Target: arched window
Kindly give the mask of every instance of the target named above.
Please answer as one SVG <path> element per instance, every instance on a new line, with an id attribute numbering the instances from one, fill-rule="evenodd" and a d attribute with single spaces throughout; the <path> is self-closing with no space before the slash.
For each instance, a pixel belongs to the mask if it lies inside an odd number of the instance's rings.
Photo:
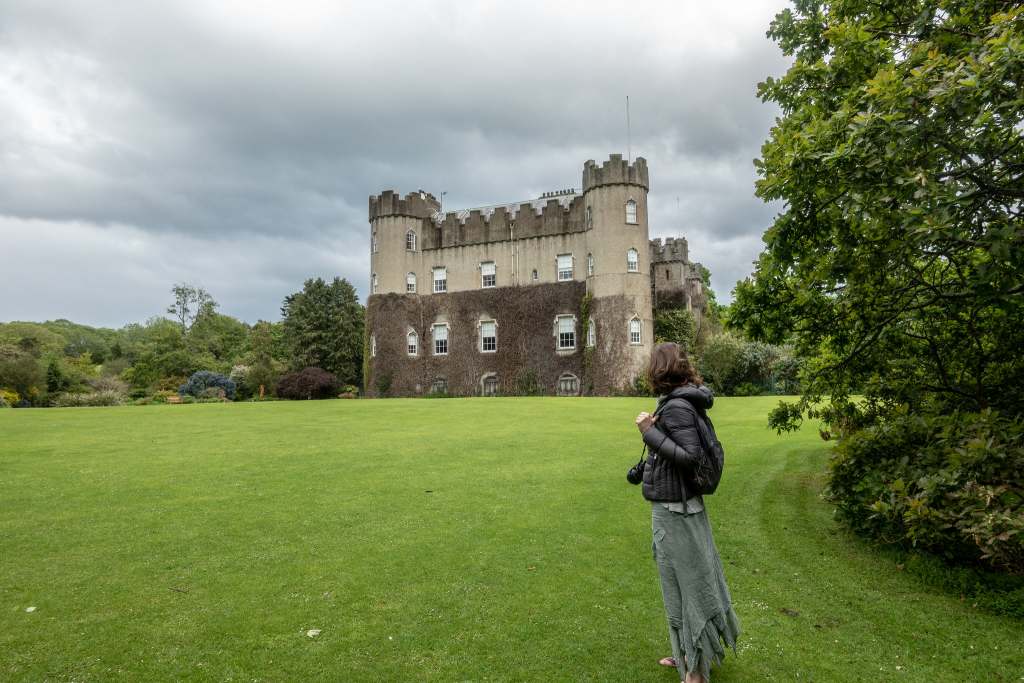
<path id="1" fill-rule="evenodd" d="M 592 254 L 588 254 L 587 259 L 587 264 L 588 276 L 592 276 L 594 273 L 594 258 Z"/>
<path id="2" fill-rule="evenodd" d="M 631 345 L 640 345 L 642 342 L 642 325 L 641 321 L 638 317 L 634 317 L 629 322 L 629 336 Z"/>
<path id="3" fill-rule="evenodd" d="M 579 381 L 576 375 L 569 373 L 564 373 L 558 378 L 557 394 L 560 396 L 574 396 L 579 394 Z"/>
<path id="4" fill-rule="evenodd" d="M 538 279 L 538 272 L 535 268 L 532 271 L 532 280 L 537 281 Z"/>
<path id="5" fill-rule="evenodd" d="M 596 346 L 596 328 L 595 323 L 593 318 L 588 319 L 587 342 L 587 347 L 592 348 Z"/>
<path id="6" fill-rule="evenodd" d="M 414 230 L 410 229 L 406 234 L 406 249 L 410 251 L 416 251 L 417 245 L 417 236 Z"/>
<path id="7" fill-rule="evenodd" d="M 407 335 L 407 354 L 410 356 L 418 356 L 418 335 L 415 330 L 410 330 Z"/>
<path id="8" fill-rule="evenodd" d="M 371 241 L 371 249 L 372 253 L 378 253 L 378 242 L 377 235 L 376 231 L 373 231 Z"/>
<path id="9" fill-rule="evenodd" d="M 592 207 L 587 205 L 585 213 L 585 228 L 591 228 L 593 223 Z"/>
<path id="10" fill-rule="evenodd" d="M 370 342 L 370 353 L 371 357 L 375 357 L 376 353 L 376 344 L 375 335 L 371 335 Z"/>
<path id="11" fill-rule="evenodd" d="M 625 222 L 628 224 L 637 224 L 637 205 L 634 199 L 630 199 L 626 202 L 625 209 Z"/>
<path id="12" fill-rule="evenodd" d="M 376 273 L 372 273 L 372 277 L 371 282 L 372 293 L 378 293 L 378 278 Z"/>
<path id="13" fill-rule="evenodd" d="M 627 272 L 639 272 L 638 257 L 638 253 L 636 249 L 630 248 L 627 252 Z"/>
<path id="14" fill-rule="evenodd" d="M 407 273 L 406 283 L 407 293 L 416 293 L 417 289 L 417 278 L 414 272 Z"/>

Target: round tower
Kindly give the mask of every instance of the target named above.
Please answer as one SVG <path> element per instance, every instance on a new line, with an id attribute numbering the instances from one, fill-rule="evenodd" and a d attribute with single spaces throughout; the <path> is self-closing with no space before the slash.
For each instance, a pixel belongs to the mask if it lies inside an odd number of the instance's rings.
<path id="1" fill-rule="evenodd" d="M 421 272 L 421 253 L 431 217 L 441 206 L 432 194 L 421 191 L 410 193 L 403 198 L 393 191 L 389 190 L 369 198 L 369 219 L 371 235 L 371 266 L 369 294 L 398 293 L 407 294 L 407 275 L 412 272 L 416 277 L 416 293 L 423 291 L 422 287 L 430 284 L 424 280 L 430 275 Z"/>
<path id="2" fill-rule="evenodd" d="M 593 265 L 588 271 L 588 292 L 592 297 L 591 309 L 596 328 L 595 368 L 599 368 L 595 391 L 618 389 L 632 384 L 634 378 L 643 373 L 653 347 L 653 328 L 647 199 L 649 184 L 646 160 L 639 156 L 631 164 L 616 153 L 600 166 L 590 159 L 583 167 L 582 183 L 588 251 Z"/>

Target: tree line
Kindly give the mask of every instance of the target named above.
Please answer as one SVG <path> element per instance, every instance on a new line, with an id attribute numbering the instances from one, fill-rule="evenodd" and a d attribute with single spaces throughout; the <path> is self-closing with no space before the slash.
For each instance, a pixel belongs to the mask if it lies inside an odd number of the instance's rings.
<path id="1" fill-rule="evenodd" d="M 185 283 L 174 285 L 166 314 L 116 329 L 96 328 L 63 320 L 40 323 L 16 322 L 0 324 L 0 406 L 57 406 L 163 402 L 176 395 L 189 400 L 211 400 L 259 398 L 303 398 L 357 394 L 361 379 L 365 312 L 352 285 L 346 279 L 308 279 L 301 290 L 284 298 L 280 321 L 249 324 L 219 312 L 216 300 L 204 289 Z"/>

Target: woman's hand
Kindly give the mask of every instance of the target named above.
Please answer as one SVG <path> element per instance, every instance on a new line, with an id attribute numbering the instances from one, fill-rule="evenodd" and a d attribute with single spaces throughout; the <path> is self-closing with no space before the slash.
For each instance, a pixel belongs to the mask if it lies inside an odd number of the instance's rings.
<path id="1" fill-rule="evenodd" d="M 640 412 L 635 421 L 638 428 L 641 433 L 646 432 L 654 423 L 658 418 L 658 416 L 654 416 L 646 412 Z"/>

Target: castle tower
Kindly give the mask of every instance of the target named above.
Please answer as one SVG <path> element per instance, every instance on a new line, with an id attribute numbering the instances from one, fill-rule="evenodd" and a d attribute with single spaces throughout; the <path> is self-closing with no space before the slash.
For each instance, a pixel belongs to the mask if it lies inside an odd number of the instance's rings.
<path id="1" fill-rule="evenodd" d="M 432 194 L 421 191 L 409 193 L 403 198 L 393 191 L 389 190 L 369 198 L 369 218 L 371 234 L 371 280 L 369 290 L 370 294 L 397 293 L 403 294 L 407 292 L 406 274 L 413 273 L 422 279 L 422 249 L 428 236 L 424 233 L 432 227 L 431 216 L 440 209 L 440 204 Z M 417 281 L 417 292 L 424 291 L 423 286 L 430 286 L 428 282 Z"/>
<path id="2" fill-rule="evenodd" d="M 593 386 L 596 392 L 601 393 L 618 388 L 644 372 L 653 347 L 653 325 L 647 199 L 649 184 L 646 160 L 640 156 L 631 164 L 616 153 L 599 166 L 591 159 L 583 167 L 582 183 L 588 251 L 593 263 L 592 270 L 588 269 L 587 288 L 592 298 L 591 310 L 596 326 L 596 346 L 594 351 L 595 377 L 603 377 L 608 386 Z"/>

